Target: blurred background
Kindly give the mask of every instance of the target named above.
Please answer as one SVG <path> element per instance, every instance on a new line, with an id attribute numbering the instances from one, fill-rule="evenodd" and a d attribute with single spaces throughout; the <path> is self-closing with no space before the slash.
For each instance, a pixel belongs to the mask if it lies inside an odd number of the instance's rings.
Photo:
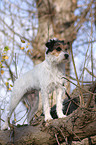
<path id="1" fill-rule="evenodd" d="M 19 76 L 33 68 L 33 66 L 43 61 L 45 57 L 45 43 L 50 39 L 55 37 L 61 40 L 69 41 L 71 44 L 69 54 L 70 52 L 70 61 L 65 66 L 66 76 L 73 82 L 78 85 L 77 80 L 78 78 L 80 85 L 90 83 L 96 80 L 96 75 L 96 1 L 94 0 L 52 0 L 0 0 L 0 129 L 6 116 L 8 104 L 9 104 L 11 93 L 13 86 L 14 82 Z M 27 116 L 28 106 L 20 101 L 20 103 L 13 114 L 12 121 L 15 117 L 18 123 L 27 123 Z M 68 92 L 71 93 L 76 86 L 68 82 L 67 87 Z M 74 70 L 73 61 L 71 57 L 72 53 L 73 53 L 74 60 L 76 69 L 76 73 Z M 77 77 L 75 76 L 77 71 Z"/>

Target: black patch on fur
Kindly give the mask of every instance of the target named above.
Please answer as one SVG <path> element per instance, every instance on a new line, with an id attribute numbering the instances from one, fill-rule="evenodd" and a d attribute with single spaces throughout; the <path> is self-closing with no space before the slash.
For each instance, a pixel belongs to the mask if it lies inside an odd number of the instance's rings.
<path id="1" fill-rule="evenodd" d="M 56 48 L 53 46 L 58 46 L 61 42 L 64 46 L 64 43 L 65 45 L 64 40 L 61 41 L 57 39 L 57 40 L 52 39 L 54 40 L 49 39 L 51 40 L 44 45 L 49 49 L 46 51 L 46 55 L 47 54 L 50 52 L 51 52 Z"/>

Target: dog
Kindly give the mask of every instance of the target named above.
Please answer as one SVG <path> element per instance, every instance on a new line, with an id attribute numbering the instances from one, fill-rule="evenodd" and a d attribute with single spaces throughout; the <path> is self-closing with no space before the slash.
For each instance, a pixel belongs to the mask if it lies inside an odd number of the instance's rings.
<path id="1" fill-rule="evenodd" d="M 41 91 L 42 101 L 43 108 L 43 112 L 45 116 L 45 121 L 53 119 L 51 118 L 50 111 L 49 100 L 48 98 L 50 93 L 54 90 L 56 90 L 56 110 L 58 118 L 62 118 L 67 116 L 65 115 L 64 115 L 62 110 L 63 106 L 63 102 L 62 97 L 65 96 L 65 89 L 64 85 L 66 81 L 63 79 L 62 78 L 64 75 L 64 63 L 66 63 L 69 59 L 69 55 L 67 51 L 69 48 L 69 42 L 66 42 L 62 40 L 55 39 L 51 39 L 44 45 L 46 45 L 45 60 L 41 63 L 37 65 L 30 71 L 21 76 L 20 78 L 15 81 L 14 85 L 11 99 L 9 107 L 9 111 L 7 115 L 7 118 L 3 126 L 3 130 L 7 128 L 8 128 L 8 123 L 11 116 L 14 110 L 18 104 L 22 99 L 24 95 L 30 91 L 36 90 Z M 37 106 L 36 107 L 37 109 Z"/>

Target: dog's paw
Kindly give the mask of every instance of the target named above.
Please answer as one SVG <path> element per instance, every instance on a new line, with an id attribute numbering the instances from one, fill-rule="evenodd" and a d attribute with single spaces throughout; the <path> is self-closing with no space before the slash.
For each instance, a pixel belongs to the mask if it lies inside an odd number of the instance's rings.
<path id="1" fill-rule="evenodd" d="M 54 119 L 50 116 L 52 115 L 48 116 L 46 116 L 45 119 L 45 126 L 48 127 L 50 123 L 51 119 L 52 120 Z"/>
<path id="2" fill-rule="evenodd" d="M 50 116 L 46 116 L 45 118 L 45 122 L 49 121 L 53 119 L 51 116 L 50 114 Z"/>
<path id="3" fill-rule="evenodd" d="M 58 118 L 63 118 L 68 117 L 62 113 L 58 115 Z"/>

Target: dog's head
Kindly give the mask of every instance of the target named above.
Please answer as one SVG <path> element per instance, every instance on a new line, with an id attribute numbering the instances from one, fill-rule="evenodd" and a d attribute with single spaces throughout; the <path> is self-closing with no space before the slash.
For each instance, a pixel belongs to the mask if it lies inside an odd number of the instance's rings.
<path id="1" fill-rule="evenodd" d="M 60 63 L 67 61 L 69 58 L 68 50 L 70 45 L 69 42 L 65 42 L 64 40 L 52 39 L 51 39 L 45 44 L 47 48 L 46 51 L 46 56 L 50 57 L 50 61 L 57 63 L 57 64 Z"/>

